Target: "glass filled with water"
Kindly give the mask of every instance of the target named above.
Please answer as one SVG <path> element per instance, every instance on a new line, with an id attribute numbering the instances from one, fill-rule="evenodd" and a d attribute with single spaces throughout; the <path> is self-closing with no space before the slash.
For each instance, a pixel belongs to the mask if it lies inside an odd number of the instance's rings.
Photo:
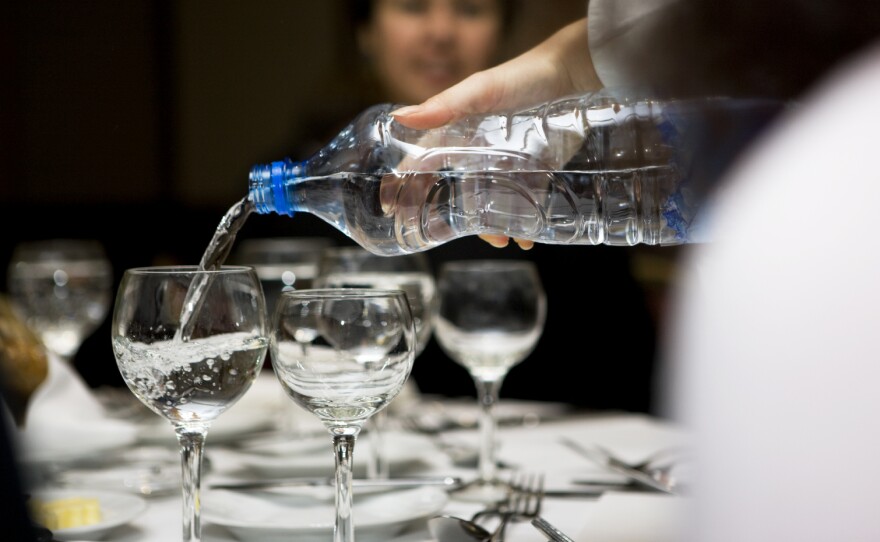
<path id="1" fill-rule="evenodd" d="M 223 266 L 207 270 L 196 266 L 132 268 L 125 271 L 117 293 L 112 322 L 112 346 L 119 370 L 126 384 L 136 397 L 154 412 L 168 420 L 176 434 L 181 447 L 183 486 L 183 541 L 200 541 L 200 485 L 203 448 L 207 432 L 212 422 L 241 398 L 260 372 L 269 343 L 264 299 L 257 275 L 251 267 Z"/>

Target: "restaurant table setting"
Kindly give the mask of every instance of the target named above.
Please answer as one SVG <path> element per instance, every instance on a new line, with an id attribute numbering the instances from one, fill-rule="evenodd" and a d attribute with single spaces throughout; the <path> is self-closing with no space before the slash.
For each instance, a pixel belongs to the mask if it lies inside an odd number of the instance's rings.
<path id="1" fill-rule="evenodd" d="M 154 418 L 108 407 L 100 400 L 101 390 L 90 390 L 67 364 L 52 359 L 47 379 L 33 395 L 25 426 L 17 430 L 21 465 L 33 500 L 72 497 L 97 500 L 101 519 L 90 525 L 52 531 L 58 540 L 110 540 L 124 542 L 163 542 L 180 539 L 181 481 L 176 439 L 170 431 L 157 431 Z M 529 520 L 540 519 L 574 541 L 602 542 L 675 540 L 687 494 L 666 493 L 641 484 L 580 453 L 581 449 L 611 451 L 619 461 L 635 464 L 661 450 L 686 448 L 688 435 L 672 423 L 642 414 L 578 411 L 561 404 L 510 400 L 499 402 L 496 452 L 500 477 L 511 480 L 525 474 L 541 475 L 543 496 L 536 518 L 512 518 L 504 530 L 504 541 L 544 541 L 551 537 Z M 262 372 L 249 391 L 214 424 L 208 433 L 200 502 L 203 540 L 230 541 L 332 540 L 334 518 L 333 454 L 328 433 L 318 420 L 283 397 L 271 368 Z M 467 518 L 492 506 L 457 497 L 457 491 L 478 479 L 476 460 L 480 434 L 474 422 L 476 406 L 470 398 L 455 399 L 427 396 L 401 397 L 401 405 L 390 405 L 385 439 L 390 479 L 366 479 L 369 439 L 359 437 L 354 461 L 353 512 L 357 541 L 426 542 L 436 540 L 428 525 L 431 518 L 442 515 Z M 491 532 L 503 515 L 487 514 L 477 522 Z M 294 427 L 277 415 L 281 408 L 293 408 Z"/>

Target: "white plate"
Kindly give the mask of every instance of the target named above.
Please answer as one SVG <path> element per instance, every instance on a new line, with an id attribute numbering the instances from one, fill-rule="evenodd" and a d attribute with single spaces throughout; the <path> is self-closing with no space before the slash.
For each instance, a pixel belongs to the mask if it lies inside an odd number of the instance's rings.
<path id="1" fill-rule="evenodd" d="M 147 503 L 143 498 L 129 493 L 86 489 L 47 489 L 34 491 L 33 497 L 46 501 L 58 499 L 78 497 L 85 498 L 97 498 L 101 509 L 102 521 L 96 524 L 70 528 L 53 530 L 54 536 L 61 540 L 102 540 L 112 529 L 128 523 L 145 511 L 147 507 Z"/>
<path id="2" fill-rule="evenodd" d="M 48 463 L 62 463 L 89 460 L 99 457 L 108 452 L 122 449 L 135 443 L 137 439 L 137 426 L 118 420 L 108 418 L 98 421 L 93 419 L 87 423 L 77 423 L 73 421 L 62 424 L 43 424 L 38 431 L 26 429 L 18 433 L 18 440 L 21 451 L 21 460 L 25 463 L 43 464 Z"/>
<path id="3" fill-rule="evenodd" d="M 460 398 L 447 398 L 429 395 L 425 395 L 420 398 L 421 404 L 409 410 L 410 414 L 416 416 L 418 422 L 426 427 L 474 429 L 478 427 L 481 412 L 476 399 Z M 563 403 L 509 399 L 502 399 L 495 405 L 494 416 L 500 426 L 532 426 L 564 416 L 572 411 L 572 406 Z"/>
<path id="4" fill-rule="evenodd" d="M 253 416 L 236 415 L 234 410 L 230 409 L 222 414 L 210 424 L 206 441 L 206 445 L 235 442 L 244 436 L 250 435 L 274 429 L 274 421 L 268 416 Z M 156 419 L 142 424 L 138 434 L 138 441 L 144 444 L 178 446 L 178 441 L 173 426 L 168 420 L 157 415 Z"/>
<path id="5" fill-rule="evenodd" d="M 53 480 L 57 485 L 67 487 L 85 487 L 113 491 L 124 491 L 148 497 L 173 493 L 180 494 L 181 478 L 179 451 L 166 447 L 150 447 L 141 446 L 123 451 L 114 457 L 102 456 L 102 462 L 79 466 L 74 465 L 60 470 L 54 474 Z M 209 469 L 205 467 L 202 472 L 206 473 Z"/>
<path id="6" fill-rule="evenodd" d="M 331 437 L 329 433 L 324 436 L 298 438 L 297 440 L 274 441 L 252 446 L 237 454 L 238 461 L 246 467 L 268 477 L 322 475 L 332 476 L 334 469 L 334 457 Z M 425 436 L 400 432 L 386 431 L 383 436 L 386 459 L 390 471 L 394 473 L 424 465 L 430 455 L 439 453 L 430 439 Z M 356 477 L 366 476 L 366 468 L 371 452 L 371 443 L 368 435 L 365 433 L 357 438 L 353 459 L 353 470 Z"/>
<path id="7" fill-rule="evenodd" d="M 333 499 L 307 500 L 300 494 L 281 494 L 276 492 L 244 493 L 221 490 L 213 490 L 203 497 L 202 519 L 228 529 L 236 538 L 250 542 L 288 542 L 293 539 L 299 542 L 324 542 L 332 539 L 335 519 Z M 359 542 L 386 542 L 402 531 L 409 523 L 439 513 L 445 506 L 448 500 L 448 494 L 440 488 L 422 487 L 409 490 L 389 492 L 355 498 L 353 513 L 355 534 Z"/>

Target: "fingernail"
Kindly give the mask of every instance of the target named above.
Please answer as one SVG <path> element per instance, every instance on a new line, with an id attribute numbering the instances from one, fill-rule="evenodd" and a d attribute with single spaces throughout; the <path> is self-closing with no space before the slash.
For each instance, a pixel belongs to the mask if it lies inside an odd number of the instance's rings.
<path id="1" fill-rule="evenodd" d="M 389 113 L 393 116 L 406 116 L 416 112 L 420 106 L 412 105 L 410 106 L 406 106 L 398 109 Z"/>

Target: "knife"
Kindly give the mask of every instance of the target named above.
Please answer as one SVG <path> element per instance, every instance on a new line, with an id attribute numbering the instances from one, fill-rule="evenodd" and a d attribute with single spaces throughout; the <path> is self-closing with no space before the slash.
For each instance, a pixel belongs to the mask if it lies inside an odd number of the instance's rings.
<path id="1" fill-rule="evenodd" d="M 654 477 L 651 474 L 638 469 L 615 457 L 607 450 L 598 446 L 590 449 L 584 447 L 571 439 L 563 438 L 562 443 L 585 457 L 611 471 L 621 474 L 643 486 L 665 493 L 673 495 L 678 495 L 679 493 L 672 483 L 668 483 Z"/>
<path id="2" fill-rule="evenodd" d="M 208 485 L 212 489 L 243 490 L 262 489 L 276 487 L 334 487 L 336 478 L 331 477 L 304 477 L 258 480 L 252 480 L 240 482 L 216 483 Z M 452 489 L 461 485 L 462 481 L 457 477 L 446 476 L 442 477 L 417 477 L 382 479 L 353 479 L 352 487 L 370 487 L 405 488 L 425 486 L 439 486 Z"/>

